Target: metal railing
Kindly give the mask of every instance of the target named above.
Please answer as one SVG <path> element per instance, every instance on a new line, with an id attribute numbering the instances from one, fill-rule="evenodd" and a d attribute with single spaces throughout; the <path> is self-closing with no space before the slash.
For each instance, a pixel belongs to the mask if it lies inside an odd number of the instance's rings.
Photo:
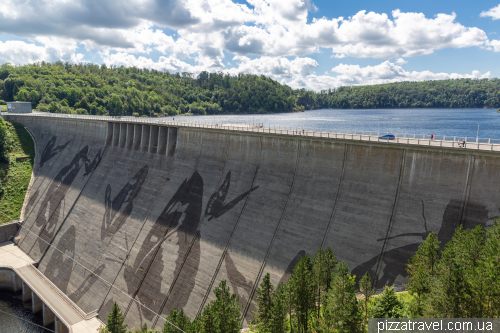
<path id="1" fill-rule="evenodd" d="M 26 117 L 49 117 L 66 119 L 68 118 L 73 119 L 92 120 L 123 123 L 135 123 L 149 125 L 166 125 L 179 127 L 215 129 L 222 130 L 271 134 L 304 137 L 337 139 L 344 140 L 363 141 L 405 145 L 412 145 L 436 147 L 468 149 L 497 152 L 500 152 L 500 139 L 482 138 L 477 138 L 435 135 L 431 138 L 430 134 L 422 134 L 394 133 L 394 139 L 385 139 L 380 137 L 390 133 L 385 132 L 363 131 L 355 131 L 351 132 L 345 131 L 334 132 L 320 131 L 308 128 L 304 128 L 283 126 L 264 127 L 262 123 L 255 124 L 251 123 L 238 124 L 234 123 L 229 124 L 221 122 L 171 121 L 160 118 L 128 117 L 123 117 L 84 115 L 55 114 L 51 113 L 11 114 L 1 113 L 3 115 Z"/>

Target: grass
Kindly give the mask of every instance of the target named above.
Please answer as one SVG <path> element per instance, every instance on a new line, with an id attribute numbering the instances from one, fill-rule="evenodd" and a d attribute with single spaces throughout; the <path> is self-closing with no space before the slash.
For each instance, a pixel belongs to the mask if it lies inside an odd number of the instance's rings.
<path id="1" fill-rule="evenodd" d="M 1 180 L 3 191 L 0 197 L 0 211 L 13 218 L 19 218 L 21 210 L 31 176 L 35 153 L 34 152 L 34 144 L 31 137 L 21 124 L 10 122 L 6 122 L 12 141 L 12 147 L 9 153 L 10 159 L 10 163 L 5 163 L 0 166 L 0 175 L 3 176 Z M 7 222 L 10 220 L 2 214 L 0 214 L 0 224 Z M 16 158 L 29 157 L 23 160 L 16 161 Z"/>

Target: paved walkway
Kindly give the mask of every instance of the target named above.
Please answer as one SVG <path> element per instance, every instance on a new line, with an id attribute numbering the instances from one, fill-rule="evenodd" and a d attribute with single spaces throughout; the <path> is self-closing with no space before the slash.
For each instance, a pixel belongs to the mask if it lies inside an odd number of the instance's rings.
<path id="1" fill-rule="evenodd" d="M 19 248 L 11 242 L 0 243 L 0 267 L 10 268 L 14 270 L 25 283 L 29 285 L 42 300 L 56 315 L 70 326 L 70 332 L 75 333 L 95 333 L 102 322 L 95 317 L 85 321 L 82 312 L 77 310 L 77 306 L 66 297 L 63 297 L 64 294 L 53 285 L 35 268 L 31 265 L 35 262 Z"/>

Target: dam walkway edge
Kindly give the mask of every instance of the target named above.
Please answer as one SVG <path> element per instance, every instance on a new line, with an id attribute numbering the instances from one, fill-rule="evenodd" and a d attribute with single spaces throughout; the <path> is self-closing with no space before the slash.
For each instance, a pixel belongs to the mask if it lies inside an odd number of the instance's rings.
<path id="1" fill-rule="evenodd" d="M 2 116 L 43 117 L 51 117 L 56 118 L 81 120 L 86 121 L 90 120 L 121 124 L 137 124 L 174 127 L 181 128 L 194 128 L 220 130 L 235 132 L 282 135 L 303 138 L 310 138 L 344 140 L 373 143 L 379 143 L 395 145 L 404 145 L 439 148 L 450 148 L 470 151 L 471 150 L 481 151 L 500 152 L 500 139 L 482 138 L 452 137 L 428 135 L 395 134 L 394 139 L 384 139 L 380 136 L 387 133 L 380 133 L 359 131 L 354 133 L 337 133 L 298 128 L 264 128 L 262 124 L 212 124 L 200 122 L 189 122 L 160 120 L 152 118 L 109 116 L 75 115 L 43 113 L 19 114 L 14 114 L 2 113 Z M 462 142 L 466 142 L 464 146 Z"/>

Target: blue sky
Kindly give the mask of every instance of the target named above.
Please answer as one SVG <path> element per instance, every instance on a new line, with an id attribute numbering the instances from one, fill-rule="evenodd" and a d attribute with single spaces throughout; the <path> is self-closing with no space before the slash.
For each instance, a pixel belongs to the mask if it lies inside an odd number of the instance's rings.
<path id="1" fill-rule="evenodd" d="M 295 88 L 304 88 L 316 91 L 346 85 L 376 84 L 399 81 L 417 81 L 466 77 L 473 78 L 489 78 L 500 77 L 500 1 L 398 0 L 377 1 L 357 0 L 346 1 L 278 0 L 47 0 L 33 1 L 3 0 L 0 4 L 0 63 L 24 64 L 40 61 L 58 61 L 104 63 L 108 65 L 144 67 L 173 72 L 223 71 L 235 75 L 239 73 L 263 74 Z"/>

